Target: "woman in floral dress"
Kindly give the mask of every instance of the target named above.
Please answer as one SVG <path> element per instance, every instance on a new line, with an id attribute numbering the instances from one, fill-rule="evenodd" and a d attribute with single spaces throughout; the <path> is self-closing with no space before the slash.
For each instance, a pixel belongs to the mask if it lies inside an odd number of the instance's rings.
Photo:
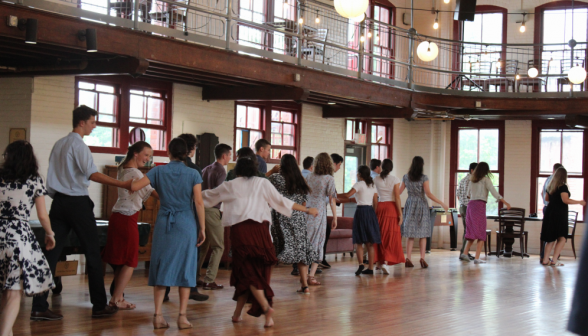
<path id="1" fill-rule="evenodd" d="M 327 204 L 326 199 L 328 196 L 328 203 L 331 207 L 333 218 L 331 225 L 333 230 L 337 227 L 336 206 L 336 194 L 333 165 L 331 158 L 328 153 L 320 153 L 315 159 L 313 173 L 307 176 L 307 183 L 312 192 L 308 195 L 307 207 L 317 208 L 319 212 L 317 217 L 307 216 L 307 224 L 308 236 L 311 246 L 318 254 L 318 258 L 312 264 L 308 280 L 308 285 L 321 285 L 314 277 L 319 264 L 323 259 L 323 248 L 326 237 L 327 213 Z"/>
<path id="2" fill-rule="evenodd" d="M 272 209 L 272 222 L 271 231 L 278 261 L 285 263 L 297 263 L 300 271 L 300 277 L 301 289 L 296 292 L 303 294 L 310 294 L 308 287 L 308 266 L 318 259 L 318 253 L 311 246 L 308 238 L 307 231 L 306 214 L 299 211 L 293 211 L 290 218 Z M 310 189 L 303 178 L 294 156 L 289 154 L 282 155 L 280 166 L 280 172 L 269 177 L 269 180 L 281 195 L 300 205 L 306 205 L 307 200 Z"/>
<path id="3" fill-rule="evenodd" d="M 46 209 L 44 197 L 47 193 L 42 179 L 38 173 L 38 165 L 31 144 L 25 141 L 16 141 L 8 145 L 4 153 L 4 162 L 0 169 L 0 284 L 2 288 L 2 298 L 0 302 L 0 335 L 11 335 L 13 325 L 18 314 L 23 291 L 28 296 L 38 295 L 55 287 L 50 268 L 37 241 L 35 236 L 28 223 L 31 208 L 36 205 L 38 217 L 45 231 L 45 246 L 47 250 L 53 249 L 55 245 L 54 235 Z"/>

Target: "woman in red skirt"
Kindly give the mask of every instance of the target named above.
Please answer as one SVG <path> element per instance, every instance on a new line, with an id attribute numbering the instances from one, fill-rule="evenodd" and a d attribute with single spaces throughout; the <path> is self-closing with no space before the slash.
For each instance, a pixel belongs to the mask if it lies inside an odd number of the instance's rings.
<path id="1" fill-rule="evenodd" d="M 381 237 L 382 243 L 376 245 L 376 254 L 375 258 L 378 266 L 385 274 L 390 274 L 387 266 L 406 262 L 405 261 L 402 245 L 402 240 L 400 226 L 402 222 L 401 200 L 399 190 L 401 181 L 396 176 L 390 175 L 393 168 L 392 160 L 384 159 L 382 165 L 382 173 L 373 180 L 378 191 L 379 200 L 376 212 L 380 228 Z"/>
<path id="2" fill-rule="evenodd" d="M 232 270 L 230 283 L 235 289 L 233 300 L 238 302 L 232 318 L 233 323 L 240 323 L 243 306 L 247 303 L 253 304 L 247 314 L 256 317 L 265 315 L 265 328 L 274 326 L 273 318 L 272 299 L 274 294 L 270 286 L 271 266 L 277 263 L 274 246 L 271 239 L 269 226 L 272 221 L 271 213 L 268 205 L 276 211 L 290 218 L 294 209 L 314 216 L 318 216 L 318 210 L 300 205 L 282 196 L 268 180 L 257 176 L 257 162 L 254 157 L 243 157 L 238 160 L 235 167 L 236 179 L 226 182 L 214 189 L 203 191 L 204 205 L 209 207 L 222 202 L 224 211 L 222 218 L 223 226 L 231 226 Z"/>
<path id="3" fill-rule="evenodd" d="M 109 305 L 117 307 L 121 310 L 129 310 L 137 308 L 134 304 L 125 301 L 123 293 L 138 263 L 139 236 L 138 229 L 138 216 L 143 204 L 151 195 L 159 197 L 150 185 L 138 191 L 131 194 L 125 189 L 118 188 L 118 200 L 114 206 L 110 217 L 107 235 L 107 243 L 102 253 L 102 260 L 113 267 L 115 274 L 111 287 L 111 299 Z M 138 168 L 143 166 L 151 159 L 152 153 L 151 147 L 147 142 L 139 141 L 129 147 L 127 155 L 118 168 L 118 179 L 122 181 L 142 179 L 143 175 Z"/>

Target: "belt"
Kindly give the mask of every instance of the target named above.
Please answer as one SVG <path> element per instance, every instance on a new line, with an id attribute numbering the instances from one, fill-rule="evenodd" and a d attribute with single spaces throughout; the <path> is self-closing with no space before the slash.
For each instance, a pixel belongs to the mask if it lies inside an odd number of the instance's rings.
<path id="1" fill-rule="evenodd" d="M 176 214 L 181 212 L 188 211 L 192 211 L 191 207 L 187 205 L 187 207 L 180 209 L 174 209 L 160 208 L 159 213 L 160 214 L 164 216 L 167 216 L 166 225 L 166 232 L 170 232 L 172 228 L 175 223 L 175 218 Z"/>

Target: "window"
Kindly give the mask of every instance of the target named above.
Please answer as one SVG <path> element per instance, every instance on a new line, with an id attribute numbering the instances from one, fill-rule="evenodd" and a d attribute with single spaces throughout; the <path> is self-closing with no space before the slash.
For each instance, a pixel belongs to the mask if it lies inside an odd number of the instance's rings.
<path id="1" fill-rule="evenodd" d="M 583 174 L 585 156 L 583 155 L 586 141 L 584 130 L 569 129 L 561 123 L 535 121 L 533 129 L 533 145 L 534 151 L 533 155 L 532 180 L 532 212 L 536 212 L 541 218 L 543 214 L 543 204 L 542 191 L 548 177 L 552 175 L 553 167 L 554 163 L 560 163 L 565 167 L 568 172 L 568 185 L 572 198 L 577 199 L 585 199 L 586 181 Z M 578 205 L 569 205 L 569 211 L 578 211 L 578 219 L 583 221 L 584 210 L 582 206 Z"/>
<path id="2" fill-rule="evenodd" d="M 171 139 L 171 84 L 167 83 L 148 80 L 140 80 L 119 76 L 102 76 L 98 77 L 77 77 L 76 82 L 76 106 L 85 105 L 98 110 L 97 125 L 91 135 L 84 137 L 85 142 L 94 153 L 126 154 L 129 145 L 139 140 L 147 141 L 152 147 L 156 156 L 166 156 L 166 145 Z"/>
<path id="3" fill-rule="evenodd" d="M 391 141 L 390 126 L 382 124 L 371 124 L 371 134 L 370 138 L 371 148 L 371 157 L 379 160 L 383 160 L 391 157 Z"/>
<path id="4" fill-rule="evenodd" d="M 371 6 L 371 17 L 375 19 L 373 30 L 372 39 L 370 39 L 372 53 L 389 59 L 394 57 L 394 36 L 388 27 L 380 24 L 379 22 L 391 25 L 394 25 L 394 9 L 390 7 L 386 7 L 376 4 Z M 393 77 L 393 64 L 389 61 L 378 58 L 372 57 L 370 64 L 371 67 L 370 72 L 376 76 L 389 77 Z"/>
<path id="5" fill-rule="evenodd" d="M 456 190 L 459 183 L 469 172 L 469 165 L 474 162 L 484 162 L 488 163 L 493 176 L 492 181 L 494 185 L 501 195 L 503 194 L 504 166 L 504 122 L 467 122 L 453 121 L 452 126 L 451 151 L 451 171 L 450 182 L 451 186 L 450 195 L 450 204 L 453 208 L 458 205 L 456 194 Z M 487 215 L 495 215 L 498 211 L 499 205 L 492 195 L 489 195 L 489 199 L 487 205 Z"/>
<path id="6" fill-rule="evenodd" d="M 239 18 L 261 24 L 265 23 L 266 19 L 265 8 L 266 7 L 265 0 L 243 0 L 239 2 Z M 259 49 L 264 49 L 266 45 L 265 36 L 264 32 L 261 30 L 245 24 L 239 24 L 238 29 L 238 39 L 239 44 Z"/>
<path id="7" fill-rule="evenodd" d="M 235 148 L 250 147 L 255 151 L 255 143 L 262 138 L 267 140 L 271 143 L 272 147 L 268 163 L 278 163 L 284 153 L 294 155 L 298 160 L 299 156 L 301 105 L 292 103 L 278 102 L 263 102 L 249 103 L 241 102 L 236 104 L 235 144 Z"/>

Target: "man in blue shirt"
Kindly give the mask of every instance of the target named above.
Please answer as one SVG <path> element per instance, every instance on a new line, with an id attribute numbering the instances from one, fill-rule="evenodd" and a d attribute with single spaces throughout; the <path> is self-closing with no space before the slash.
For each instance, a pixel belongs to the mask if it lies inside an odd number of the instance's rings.
<path id="1" fill-rule="evenodd" d="M 313 166 L 314 158 L 310 156 L 307 156 L 303 161 L 303 165 L 302 176 L 306 179 L 308 175 L 310 175 L 313 171 Z"/>
<path id="2" fill-rule="evenodd" d="M 97 227 L 93 211 L 94 204 L 89 196 L 88 189 L 90 181 L 130 190 L 132 179 L 125 182 L 117 180 L 98 172 L 97 168 L 94 164 L 91 151 L 83 141 L 83 137 L 89 135 L 96 126 L 97 111 L 89 107 L 83 105 L 73 110 L 73 131 L 55 143 L 50 155 L 47 177 L 47 187 L 49 195 L 53 200 L 49 215 L 56 242 L 55 248 L 44 253 L 54 276 L 57 263 L 60 257 L 69 233 L 73 229 L 79 239 L 81 246 L 85 252 L 90 298 L 92 305 L 92 318 L 105 317 L 113 315 L 118 311 L 118 307 L 108 305 L 105 291 Z M 30 320 L 61 320 L 63 316 L 51 311 L 47 301 L 48 293 L 33 297 L 33 305 Z"/>
<path id="3" fill-rule="evenodd" d="M 264 174 L 268 177 L 275 173 L 279 173 L 279 165 L 276 165 L 268 172 L 266 160 L 270 157 L 271 148 L 271 144 L 265 139 L 260 139 L 255 143 L 256 155 L 258 162 L 258 171 Z"/>
<path id="4" fill-rule="evenodd" d="M 371 170 L 370 175 L 374 180 L 380 174 L 382 170 L 381 167 L 382 161 L 377 159 L 372 159 L 370 162 L 370 168 Z"/>

